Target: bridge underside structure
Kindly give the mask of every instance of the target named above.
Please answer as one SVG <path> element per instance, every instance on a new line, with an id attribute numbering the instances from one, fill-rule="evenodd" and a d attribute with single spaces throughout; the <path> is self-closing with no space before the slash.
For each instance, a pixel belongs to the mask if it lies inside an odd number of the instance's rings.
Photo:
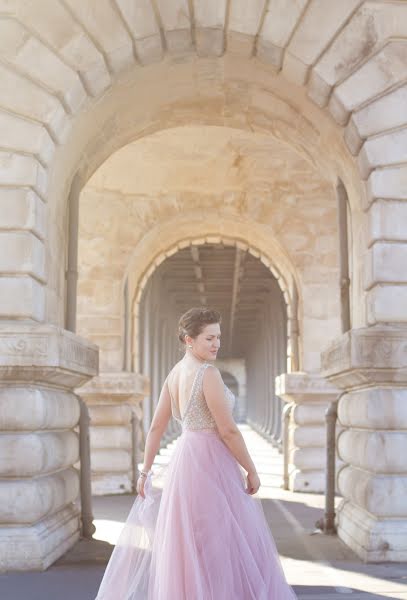
<path id="1" fill-rule="evenodd" d="M 346 2 L 244 0 L 102 0 L 0 1 L 0 124 L 2 132 L 0 158 L 0 570 L 44 569 L 75 543 L 80 534 L 80 516 L 75 502 L 79 493 L 78 394 L 86 401 L 91 417 L 91 476 L 94 493 L 126 491 L 134 484 L 135 460 L 166 372 L 180 355 L 174 329 L 179 315 L 192 304 L 216 304 L 223 316 L 220 368 L 238 392 L 238 415 L 279 446 L 283 404 L 289 406 L 287 457 L 291 490 L 322 491 L 324 484 L 324 413 L 328 403 L 338 396 L 337 487 L 343 498 L 337 514 L 338 535 L 366 561 L 401 561 L 407 559 L 407 410 L 407 310 L 406 239 L 407 223 L 407 5 L 397 0 L 350 0 Z M 166 437 L 177 434 L 172 423 Z"/>

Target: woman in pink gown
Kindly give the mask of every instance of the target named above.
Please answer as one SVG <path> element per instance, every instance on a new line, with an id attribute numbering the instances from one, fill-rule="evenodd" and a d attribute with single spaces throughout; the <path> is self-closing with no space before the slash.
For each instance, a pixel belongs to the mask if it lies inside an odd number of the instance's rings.
<path id="1" fill-rule="evenodd" d="M 220 317 L 219 312 L 203 308 L 192 308 L 179 320 L 179 337 L 186 346 L 185 356 L 172 369 L 165 380 L 146 441 L 144 466 L 137 484 L 138 494 L 105 571 L 96 600 L 293 600 L 297 597 L 286 581 L 275 544 L 264 516 L 260 500 L 252 497 L 260 486 L 259 478 L 242 436 L 232 417 L 234 395 L 223 383 L 218 369 L 213 365 L 220 345 Z M 153 487 L 151 468 L 171 415 L 182 423 L 182 432 L 169 464 L 162 493 Z"/>

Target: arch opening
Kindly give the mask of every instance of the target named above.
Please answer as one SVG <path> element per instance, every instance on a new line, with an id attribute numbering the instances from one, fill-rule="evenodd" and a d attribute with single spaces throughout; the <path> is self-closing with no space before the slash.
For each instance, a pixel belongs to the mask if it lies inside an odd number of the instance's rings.
<path id="1" fill-rule="evenodd" d="M 222 335 L 220 350 L 215 363 L 221 371 L 227 373 L 236 389 L 236 400 L 235 411 L 237 419 L 242 422 L 246 421 L 276 444 L 281 445 L 281 421 L 282 401 L 276 396 L 274 382 L 276 377 L 287 370 L 287 305 L 278 280 L 253 249 L 241 247 L 229 241 L 216 243 L 202 242 L 188 245 L 178 249 L 159 264 L 150 275 L 140 294 L 137 309 L 133 314 L 137 321 L 138 339 L 132 338 L 138 346 L 138 370 L 148 376 L 151 382 L 151 393 L 144 401 L 144 424 L 147 429 L 156 404 L 164 378 L 175 363 L 183 357 L 184 348 L 178 343 L 176 327 L 179 317 L 192 306 L 205 306 L 219 310 L 222 317 L 221 329 Z M 180 434 L 176 423 L 171 423 L 166 434 L 166 442 Z M 161 352 L 153 351 L 161 347 Z"/>

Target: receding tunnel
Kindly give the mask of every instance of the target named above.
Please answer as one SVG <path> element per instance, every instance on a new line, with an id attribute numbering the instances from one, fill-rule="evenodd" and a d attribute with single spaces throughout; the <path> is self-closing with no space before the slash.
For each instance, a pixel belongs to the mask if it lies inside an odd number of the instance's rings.
<path id="1" fill-rule="evenodd" d="M 144 430 L 148 429 L 164 380 L 169 370 L 184 355 L 184 347 L 177 339 L 177 325 L 179 317 L 192 306 L 204 306 L 214 308 L 221 313 L 221 345 L 216 362 L 226 383 L 236 395 L 235 418 L 240 422 L 246 422 L 277 445 L 281 445 L 281 419 L 282 403 L 275 393 L 274 381 L 276 376 L 287 371 L 287 317 L 285 301 L 277 280 L 268 268 L 248 251 L 235 246 L 205 243 L 201 245 L 194 245 L 181 249 L 161 263 L 153 273 L 143 291 L 138 315 L 139 347 L 139 369 L 151 379 L 151 390 L 144 403 Z M 179 427 L 172 421 L 163 440 L 164 445 L 179 434 Z"/>

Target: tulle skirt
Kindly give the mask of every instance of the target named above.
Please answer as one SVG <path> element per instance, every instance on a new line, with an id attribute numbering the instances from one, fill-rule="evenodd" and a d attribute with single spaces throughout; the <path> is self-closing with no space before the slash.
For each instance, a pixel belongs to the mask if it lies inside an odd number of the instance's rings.
<path id="1" fill-rule="evenodd" d="M 296 600 L 296 595 L 286 581 L 275 544 L 264 515 L 260 500 L 246 493 L 243 471 L 216 431 L 184 431 L 178 440 L 167 470 L 163 491 L 154 487 L 151 476 L 146 480 L 145 491 L 146 499 L 137 496 L 106 569 L 96 600 Z"/>

